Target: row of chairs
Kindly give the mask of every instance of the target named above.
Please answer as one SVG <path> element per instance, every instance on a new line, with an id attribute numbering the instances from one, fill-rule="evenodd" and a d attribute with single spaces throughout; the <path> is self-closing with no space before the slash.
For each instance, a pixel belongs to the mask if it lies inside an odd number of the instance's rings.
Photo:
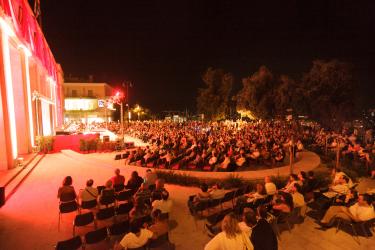
<path id="1" fill-rule="evenodd" d="M 224 207 L 223 205 L 227 202 L 231 202 L 232 208 L 234 208 L 236 198 L 241 196 L 245 194 L 246 193 L 250 192 L 250 186 L 245 186 L 245 187 L 237 189 L 237 190 L 230 191 L 225 194 L 223 198 L 217 199 L 212 199 L 201 201 L 197 204 L 195 205 L 193 209 L 195 213 L 199 213 L 200 212 L 202 216 L 204 214 L 203 213 L 206 209 L 208 212 L 212 209 L 218 206 L 220 206 L 220 207 L 223 212 Z"/>
<path id="2" fill-rule="evenodd" d="M 129 215 L 129 213 L 133 207 L 133 203 L 129 202 L 120 204 L 117 206 L 112 206 L 104 208 L 100 208 L 95 214 L 91 211 L 87 213 L 81 213 L 81 210 L 76 201 L 70 201 L 72 202 L 61 203 L 59 206 L 59 216 L 58 229 L 60 229 L 60 223 L 62 214 L 70 213 L 73 212 L 77 212 L 77 216 L 76 214 L 73 225 L 73 236 L 75 233 L 75 227 L 88 225 L 92 223 L 96 226 L 96 221 L 106 220 L 112 218 L 116 221 L 116 216 L 125 215 Z M 95 203 L 89 206 L 84 206 L 80 208 L 87 209 L 96 208 L 91 206 Z"/>
<path id="3" fill-rule="evenodd" d="M 81 248 L 84 249 L 86 245 L 90 245 L 97 244 L 104 241 L 109 241 L 111 237 L 118 236 L 122 236 L 129 232 L 130 226 L 129 221 L 127 220 L 122 222 L 114 224 L 108 227 L 105 227 L 86 233 L 83 237 L 79 236 L 75 236 L 70 239 L 58 242 L 55 249 L 58 250 L 73 250 Z M 167 232 L 166 234 L 159 236 L 157 239 L 151 240 L 144 246 L 139 248 L 127 249 L 132 250 L 144 250 L 158 248 L 162 246 L 169 241 L 169 237 Z M 144 222 L 148 222 L 150 218 L 143 217 L 145 218 L 139 218 Z"/>

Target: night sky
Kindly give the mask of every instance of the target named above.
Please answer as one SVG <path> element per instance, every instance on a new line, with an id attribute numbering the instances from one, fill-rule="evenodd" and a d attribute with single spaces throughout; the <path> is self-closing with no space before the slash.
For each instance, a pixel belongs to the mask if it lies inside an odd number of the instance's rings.
<path id="1" fill-rule="evenodd" d="M 57 61 L 62 64 L 65 74 L 84 77 L 93 74 L 96 81 L 103 81 L 115 85 L 125 80 L 133 81 L 134 85 L 130 93 L 131 103 L 139 103 L 154 111 L 195 109 L 195 98 L 198 87 L 204 87 L 200 77 L 209 66 L 222 68 L 233 73 L 236 80 L 235 89 L 240 88 L 242 78 L 252 74 L 262 65 L 269 67 L 272 72 L 286 74 L 298 78 L 311 67 L 312 60 L 337 58 L 353 63 L 369 100 L 374 104 L 374 98 L 370 98 L 375 91 L 375 1 L 347 1 L 343 0 L 301 1 L 181 1 L 147 1 L 135 0 L 131 1 L 57 0 L 41 0 L 44 33 Z"/>

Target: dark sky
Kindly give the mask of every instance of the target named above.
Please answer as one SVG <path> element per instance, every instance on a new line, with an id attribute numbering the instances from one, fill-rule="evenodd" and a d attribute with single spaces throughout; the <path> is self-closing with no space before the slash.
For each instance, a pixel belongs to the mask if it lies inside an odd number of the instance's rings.
<path id="1" fill-rule="evenodd" d="M 309 70 L 312 60 L 319 58 L 324 59 L 337 58 L 354 63 L 364 87 L 374 92 L 375 68 L 375 1 L 347 1 L 343 0 L 301 1 L 204 1 L 161 1 L 123 0 L 119 1 L 71 0 L 42 0 L 43 28 L 48 42 L 57 60 L 61 64 L 66 75 L 85 76 L 92 74 L 96 80 L 117 84 L 125 80 L 133 81 L 135 87 L 130 91 L 132 103 L 138 102 L 154 111 L 195 109 L 195 98 L 198 87 L 202 87 L 201 74 L 210 66 L 223 68 L 235 74 L 237 89 L 241 84 L 241 78 L 252 74 L 261 65 L 266 65 L 272 72 L 288 74 L 294 77 L 300 77 L 301 73 Z"/>

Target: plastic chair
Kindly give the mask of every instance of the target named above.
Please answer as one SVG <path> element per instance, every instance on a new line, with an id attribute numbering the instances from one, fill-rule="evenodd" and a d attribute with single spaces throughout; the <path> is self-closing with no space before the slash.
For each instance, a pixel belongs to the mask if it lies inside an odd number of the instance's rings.
<path id="1" fill-rule="evenodd" d="M 124 214 L 129 215 L 129 213 L 134 206 L 133 203 L 122 203 L 124 204 L 120 204 L 119 206 L 116 210 L 116 214 L 118 215 L 122 215 Z"/>
<path id="2" fill-rule="evenodd" d="M 231 191 L 226 193 L 221 201 L 221 207 L 223 210 L 223 203 L 230 201 L 231 201 L 232 205 L 232 209 L 234 207 L 234 203 L 233 201 L 236 191 Z"/>
<path id="3" fill-rule="evenodd" d="M 108 235 L 107 228 L 105 227 L 97 230 L 86 233 L 84 237 L 85 239 L 85 244 L 93 244 L 98 243 L 107 239 Z"/>
<path id="4" fill-rule="evenodd" d="M 132 190 L 124 190 L 126 191 L 122 191 L 115 196 L 116 200 L 120 201 L 124 201 L 128 200 L 132 197 L 133 193 Z"/>
<path id="5" fill-rule="evenodd" d="M 94 223 L 94 226 L 96 230 L 96 225 L 94 217 L 94 215 L 92 212 L 88 212 L 88 213 L 76 215 L 76 216 L 73 222 L 73 236 L 75 236 L 75 229 L 76 227 L 80 227 L 88 225 L 92 223 Z"/>
<path id="6" fill-rule="evenodd" d="M 92 209 L 97 207 L 97 200 L 93 199 L 94 200 L 86 201 L 82 201 L 81 204 L 80 208 L 83 209 Z"/>
<path id="7" fill-rule="evenodd" d="M 96 219 L 99 220 L 105 220 L 110 218 L 115 217 L 115 208 L 113 207 L 107 207 L 109 208 L 104 208 L 99 210 L 96 215 Z"/>
<path id="8" fill-rule="evenodd" d="M 129 221 L 127 220 L 119 223 L 116 223 L 108 227 L 108 232 L 110 236 L 117 235 L 121 235 L 126 233 L 129 232 Z"/>
<path id="9" fill-rule="evenodd" d="M 359 245 L 360 244 L 360 240 L 356 229 L 356 226 L 359 226 L 366 237 L 367 238 L 369 238 L 371 235 L 368 234 L 366 228 L 366 224 L 371 222 L 371 219 L 370 221 L 366 221 L 356 222 L 351 220 L 347 220 L 342 218 L 336 218 L 337 222 L 336 232 L 337 234 L 340 229 L 340 226 L 343 224 L 349 224 L 351 227 L 352 231 L 354 235 L 352 235 L 354 239 L 355 236 L 358 240 Z"/>
<path id="10" fill-rule="evenodd" d="M 56 246 L 55 249 L 58 250 L 74 250 L 78 249 L 82 247 L 82 240 L 80 236 L 77 236 L 70 239 L 63 241 L 59 241 Z"/>
<path id="11" fill-rule="evenodd" d="M 58 231 L 60 228 L 60 223 L 62 214 L 66 213 L 70 213 L 76 211 L 78 212 L 78 205 L 76 201 L 71 201 L 69 202 L 60 203 L 59 206 L 59 210 L 58 227 Z"/>

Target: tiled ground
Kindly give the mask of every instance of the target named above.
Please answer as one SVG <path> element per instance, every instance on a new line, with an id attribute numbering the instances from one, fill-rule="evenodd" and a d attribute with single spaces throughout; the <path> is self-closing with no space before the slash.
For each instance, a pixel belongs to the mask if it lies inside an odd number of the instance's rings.
<path id="1" fill-rule="evenodd" d="M 46 156 L 39 165 L 0 211 L 0 249 L 52 249 L 56 242 L 71 237 L 72 231 L 72 221 L 73 215 L 64 215 L 60 233 L 57 229 L 58 202 L 56 196 L 57 190 L 64 176 L 72 175 L 76 189 L 82 188 L 88 178 L 93 178 L 96 184 L 102 184 L 112 176 L 114 168 L 119 166 L 107 164 L 101 160 L 105 155 L 96 154 L 87 157 L 95 160 L 78 160 L 60 153 Z M 303 249 L 307 250 L 324 249 L 330 250 L 341 249 L 375 249 L 375 237 L 368 239 L 360 237 L 360 246 L 348 233 L 340 231 L 336 235 L 334 228 L 322 233 L 313 228 L 317 226 L 312 219 L 308 217 L 303 224 L 295 225 L 291 233 L 283 230 L 279 249 Z M 197 188 L 190 188 L 171 185 L 166 185 L 174 202 L 174 209 L 170 217 L 175 227 L 171 232 L 171 240 L 175 243 L 178 250 L 202 249 L 210 238 L 203 233 L 203 221 L 196 222 L 189 214 L 186 204 L 187 197 L 197 192 Z M 128 178 L 132 168 L 122 166 L 123 173 Z M 104 244 L 94 249 L 110 249 L 110 244 Z M 91 228 L 86 228 L 77 232 L 82 234 Z M 372 181 L 367 185 L 374 185 Z"/>

